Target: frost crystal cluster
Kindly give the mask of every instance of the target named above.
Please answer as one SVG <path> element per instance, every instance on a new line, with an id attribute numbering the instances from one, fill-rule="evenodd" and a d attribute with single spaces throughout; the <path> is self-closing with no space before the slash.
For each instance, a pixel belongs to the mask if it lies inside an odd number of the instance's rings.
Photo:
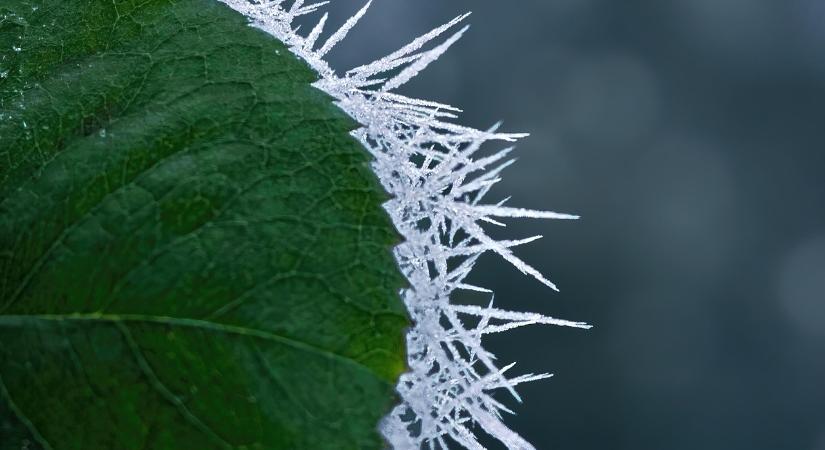
<path id="1" fill-rule="evenodd" d="M 511 142 L 526 135 L 498 133 L 496 125 L 485 132 L 454 124 L 460 110 L 448 105 L 406 97 L 393 92 L 442 55 L 467 29 L 466 25 L 445 38 L 437 39 L 467 17 L 462 15 L 414 40 L 394 53 L 338 75 L 323 58 L 344 37 L 369 8 L 369 2 L 334 32 L 321 40 L 328 17 L 326 12 L 312 29 L 301 35 L 293 20 L 316 11 L 328 2 L 306 4 L 301 0 L 220 0 L 249 18 L 252 25 L 278 38 L 321 75 L 315 86 L 335 98 L 338 105 L 363 126 L 352 134 L 373 154 L 373 169 L 392 198 L 385 206 L 405 241 L 394 249 L 397 261 L 412 286 L 401 293 L 414 324 L 407 336 L 409 372 L 402 375 L 397 388 L 403 401 L 379 425 L 385 437 L 395 449 L 447 449 L 451 441 L 469 449 L 483 449 L 476 437 L 481 430 L 514 450 L 530 449 L 534 447 L 502 423 L 502 412 L 512 412 L 490 394 L 502 388 L 520 400 L 513 387 L 521 383 L 546 378 L 551 375 L 525 375 L 508 378 L 505 374 L 512 364 L 500 368 L 481 342 L 483 335 L 532 324 L 548 324 L 587 328 L 587 324 L 562 320 L 531 313 L 510 312 L 502 309 L 450 303 L 450 295 L 456 288 L 492 293 L 486 289 L 464 282 L 479 256 L 492 250 L 520 270 L 555 290 L 555 285 L 513 254 L 511 248 L 535 240 L 540 236 L 517 240 L 493 240 L 480 224 L 504 225 L 497 219 L 509 217 L 576 219 L 571 215 L 507 207 L 501 202 L 490 204 L 481 201 L 511 161 L 507 159 L 512 147 L 481 157 L 478 152 L 486 141 Z"/>

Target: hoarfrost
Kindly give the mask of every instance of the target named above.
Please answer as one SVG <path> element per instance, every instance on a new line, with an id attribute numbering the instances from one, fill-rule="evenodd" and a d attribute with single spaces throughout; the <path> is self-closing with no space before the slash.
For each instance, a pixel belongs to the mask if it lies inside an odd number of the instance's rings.
<path id="1" fill-rule="evenodd" d="M 590 325 L 529 313 L 512 312 L 496 308 L 492 302 L 486 307 L 450 303 L 450 294 L 457 289 L 492 292 L 464 282 L 480 254 L 490 251 L 498 254 L 522 272 L 555 290 L 557 286 L 512 253 L 511 248 L 538 239 L 496 240 L 490 237 L 479 224 L 503 225 L 497 218 L 577 219 L 572 215 L 503 206 L 504 201 L 491 204 L 481 202 L 492 186 L 500 180 L 499 173 L 513 161 L 506 158 L 513 148 L 505 148 L 485 157 L 478 154 L 487 141 L 512 142 L 527 135 L 497 132 L 497 127 L 482 131 L 454 124 L 461 110 L 448 105 L 392 93 L 432 63 L 463 35 L 468 26 L 460 28 L 429 49 L 425 48 L 467 18 L 466 13 L 419 37 L 393 53 L 338 75 L 323 58 L 344 37 L 367 11 L 371 0 L 326 39 L 321 39 L 329 17 L 325 12 L 310 31 L 301 36 L 292 22 L 298 17 L 318 12 L 328 1 L 307 4 L 302 0 L 220 0 L 246 16 L 252 25 L 279 39 L 321 75 L 315 86 L 335 98 L 339 106 L 364 126 L 352 133 L 375 158 L 371 165 L 386 190 L 393 196 L 385 207 L 405 240 L 393 252 L 411 287 L 400 292 L 414 324 L 407 336 L 409 371 L 401 376 L 397 388 L 402 400 L 380 424 L 381 432 L 395 449 L 448 449 L 450 441 L 469 449 L 483 449 L 476 436 L 480 429 L 513 450 L 526 450 L 535 448 L 503 424 L 502 413 L 513 413 L 492 396 L 492 392 L 503 388 L 520 402 L 514 387 L 521 383 L 548 378 L 549 374 L 505 376 L 513 364 L 499 368 L 481 342 L 482 336 L 532 324 L 546 324 L 585 328 Z"/>

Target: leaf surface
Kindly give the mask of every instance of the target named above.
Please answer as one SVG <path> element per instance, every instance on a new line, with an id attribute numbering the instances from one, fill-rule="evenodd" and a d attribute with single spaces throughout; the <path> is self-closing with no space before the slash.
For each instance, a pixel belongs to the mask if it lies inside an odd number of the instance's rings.
<path id="1" fill-rule="evenodd" d="M 0 5 L 0 449 L 365 449 L 382 447 L 376 424 L 394 402 L 394 383 L 404 368 L 403 332 L 408 323 L 398 293 L 403 280 L 389 250 L 399 239 L 380 204 L 387 199 L 367 165 L 368 155 L 347 132 L 358 126 L 311 84 L 317 76 L 278 41 L 246 25 L 244 17 L 213 0 L 4 0 Z"/>

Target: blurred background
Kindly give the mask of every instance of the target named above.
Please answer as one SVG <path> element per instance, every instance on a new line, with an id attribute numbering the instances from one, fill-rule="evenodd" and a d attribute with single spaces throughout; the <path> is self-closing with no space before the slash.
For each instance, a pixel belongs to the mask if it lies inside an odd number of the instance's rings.
<path id="1" fill-rule="evenodd" d="M 513 196 L 512 205 L 582 214 L 580 222 L 511 221 L 503 235 L 513 238 L 541 234 L 546 238 L 517 250 L 517 254 L 549 276 L 562 290 L 557 294 L 491 255 L 483 257 L 471 281 L 495 290 L 498 307 L 536 312 L 595 324 L 591 331 L 544 327 L 527 328 L 492 337 L 487 341 L 502 363 L 519 361 L 513 373 L 554 372 L 555 378 L 522 386 L 523 405 L 501 396 L 519 412 L 507 422 L 540 449 L 601 450 L 825 450 L 825 0 L 519 0 L 376 0 L 367 16 L 332 56 L 335 67 L 347 69 L 381 56 L 460 13 L 473 10 L 470 33 L 402 92 L 464 108 L 462 123 L 482 128 L 503 119 L 505 130 L 533 133 L 517 149 L 518 160 L 490 198 Z M 362 6 L 359 1 L 333 1 L 337 24 Z M 485 298 L 467 296 L 460 301 L 487 302 Z"/>

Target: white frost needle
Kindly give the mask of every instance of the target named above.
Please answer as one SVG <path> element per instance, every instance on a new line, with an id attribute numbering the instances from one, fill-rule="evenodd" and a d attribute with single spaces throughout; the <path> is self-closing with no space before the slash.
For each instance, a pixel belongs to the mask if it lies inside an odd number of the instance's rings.
<path id="1" fill-rule="evenodd" d="M 348 33 L 364 15 L 371 4 L 372 0 L 369 0 L 358 12 L 347 20 L 333 35 L 329 37 L 325 44 L 317 51 L 317 55 L 319 58 L 324 56 L 338 43 L 345 38 Z"/>
<path id="2" fill-rule="evenodd" d="M 316 71 L 320 78 L 314 85 L 334 98 L 337 105 L 364 126 L 352 133 L 374 157 L 372 167 L 383 186 L 393 198 L 384 205 L 405 241 L 394 249 L 395 258 L 411 286 L 400 293 L 414 323 L 407 336 L 408 370 L 396 385 L 402 401 L 381 423 L 381 431 L 393 447 L 400 450 L 445 449 L 452 444 L 483 450 L 476 433 L 483 432 L 502 442 L 509 450 L 529 450 L 535 447 L 504 425 L 501 414 L 512 412 L 492 396 L 492 391 L 504 389 L 520 400 L 513 387 L 521 383 L 548 378 L 551 374 L 525 375 L 508 378 L 505 373 L 513 364 L 498 368 L 494 356 L 482 346 L 482 336 L 538 323 L 589 329 L 587 324 L 530 313 L 512 312 L 489 306 L 460 305 L 450 302 L 451 293 L 458 288 L 487 293 L 491 290 L 464 282 L 480 255 L 492 250 L 518 269 L 550 287 L 557 288 L 538 271 L 514 255 L 510 248 L 539 239 L 495 240 L 479 224 L 505 225 L 495 218 L 577 219 L 575 215 L 502 206 L 507 199 L 486 205 L 481 200 L 500 179 L 500 172 L 512 163 L 509 147 L 484 157 L 475 156 L 486 142 L 513 142 L 527 135 L 519 133 L 498 133 L 499 123 L 487 130 L 477 130 L 450 122 L 462 111 L 450 105 L 409 97 L 393 92 L 435 61 L 466 32 L 466 26 L 445 38 L 441 37 L 468 16 L 462 15 L 417 38 L 391 54 L 337 75 L 323 58 L 335 46 L 340 43 L 368 10 L 370 0 L 315 50 L 329 17 L 325 12 L 307 35 L 300 34 L 292 21 L 297 17 L 317 12 L 327 1 L 305 5 L 304 0 L 219 0 L 249 18 L 251 25 L 279 39 Z M 436 38 L 442 41 L 425 50 Z"/>

